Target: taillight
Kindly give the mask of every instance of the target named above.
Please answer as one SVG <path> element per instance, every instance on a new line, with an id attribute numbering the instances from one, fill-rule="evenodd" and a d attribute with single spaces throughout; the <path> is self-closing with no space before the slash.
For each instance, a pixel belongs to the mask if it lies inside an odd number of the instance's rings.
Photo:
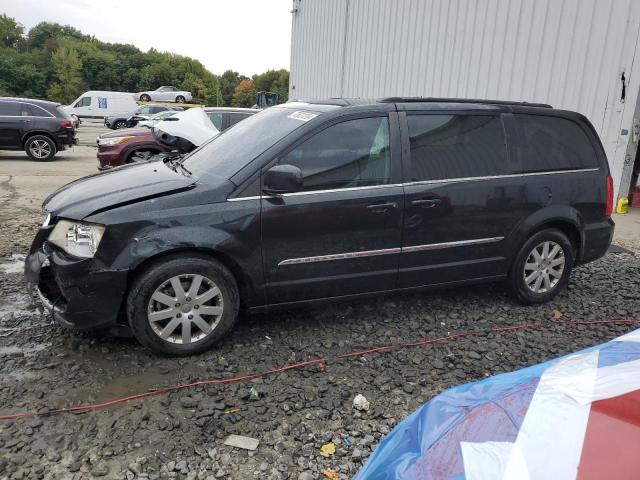
<path id="1" fill-rule="evenodd" d="M 63 128 L 73 128 L 73 122 L 69 120 L 61 120 L 60 123 L 60 127 Z"/>
<path id="2" fill-rule="evenodd" d="M 613 209 L 613 196 L 614 192 L 613 185 L 613 181 L 612 177 L 608 175 L 606 178 L 606 194 L 605 213 L 606 218 L 612 215 Z"/>

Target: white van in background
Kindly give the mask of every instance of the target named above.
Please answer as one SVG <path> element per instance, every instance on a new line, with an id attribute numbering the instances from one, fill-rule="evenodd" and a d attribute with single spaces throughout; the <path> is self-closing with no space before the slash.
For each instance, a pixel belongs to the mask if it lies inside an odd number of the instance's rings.
<path id="1" fill-rule="evenodd" d="M 133 93 L 105 91 L 87 91 L 69 105 L 63 108 L 70 114 L 74 114 L 81 118 L 103 118 L 106 116 L 129 113 L 135 111 L 138 107 Z"/>

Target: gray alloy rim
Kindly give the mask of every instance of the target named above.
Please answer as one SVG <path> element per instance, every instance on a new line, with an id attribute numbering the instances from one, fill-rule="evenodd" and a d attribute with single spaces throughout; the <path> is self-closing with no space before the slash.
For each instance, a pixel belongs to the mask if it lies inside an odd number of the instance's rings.
<path id="1" fill-rule="evenodd" d="M 114 129 L 119 129 L 127 127 L 126 126 L 126 122 L 124 121 L 117 121 L 114 126 L 116 128 Z"/>
<path id="2" fill-rule="evenodd" d="M 33 156 L 37 158 L 44 158 L 48 157 L 51 153 L 51 147 L 49 143 L 44 140 L 34 140 L 30 145 L 29 149 Z"/>
<path id="3" fill-rule="evenodd" d="M 184 103 L 185 101 L 184 97 L 180 96 L 179 95 L 176 99 L 176 102 L 179 103 Z"/>
<path id="4" fill-rule="evenodd" d="M 530 253 L 525 263 L 523 275 L 524 281 L 527 286 L 532 292 L 540 294 L 548 292 L 555 288 L 562 276 L 565 265 L 565 258 L 563 249 L 558 243 L 551 241 L 545 241 L 536 246 Z"/>
<path id="5" fill-rule="evenodd" d="M 154 292 L 148 304 L 147 319 L 153 331 L 161 339 L 170 343 L 186 345 L 200 341 L 211 335 L 218 325 L 224 311 L 224 304 L 221 291 L 213 281 L 203 275 L 195 274 L 185 274 L 172 277 L 160 285 Z"/>

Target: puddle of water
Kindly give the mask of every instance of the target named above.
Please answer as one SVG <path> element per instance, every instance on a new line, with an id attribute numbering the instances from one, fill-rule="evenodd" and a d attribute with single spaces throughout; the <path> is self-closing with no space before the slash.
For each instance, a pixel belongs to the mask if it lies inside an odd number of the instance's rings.
<path id="1" fill-rule="evenodd" d="M 0 270 L 7 274 L 11 274 L 22 273 L 24 270 L 24 256 L 20 255 L 12 254 L 10 263 L 0 263 Z"/>
<path id="2" fill-rule="evenodd" d="M 102 402 L 125 396 L 150 390 L 162 388 L 164 382 L 167 378 L 167 374 L 163 374 L 153 367 L 144 371 L 131 375 L 119 375 L 115 376 L 111 379 L 105 379 L 103 384 L 93 388 L 82 389 L 76 388 L 73 394 L 67 395 L 67 399 L 73 404 L 78 402 L 82 403 L 86 403 L 90 397 L 97 402 Z"/>

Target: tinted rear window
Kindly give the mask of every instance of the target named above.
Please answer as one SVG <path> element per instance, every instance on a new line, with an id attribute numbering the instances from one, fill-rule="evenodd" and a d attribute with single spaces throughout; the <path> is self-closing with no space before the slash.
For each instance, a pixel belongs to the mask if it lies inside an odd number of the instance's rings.
<path id="1" fill-rule="evenodd" d="M 500 175 L 511 173 L 508 168 L 504 133 L 500 117 L 492 115 L 408 115 L 412 171 L 410 173 L 410 181 L 423 181 Z"/>
<path id="2" fill-rule="evenodd" d="M 547 171 L 555 171 L 599 167 L 597 155 L 586 133 L 578 124 L 565 118 L 539 115 L 520 115 L 515 115 L 520 141 L 515 143 L 515 151 L 524 173 Z"/>

